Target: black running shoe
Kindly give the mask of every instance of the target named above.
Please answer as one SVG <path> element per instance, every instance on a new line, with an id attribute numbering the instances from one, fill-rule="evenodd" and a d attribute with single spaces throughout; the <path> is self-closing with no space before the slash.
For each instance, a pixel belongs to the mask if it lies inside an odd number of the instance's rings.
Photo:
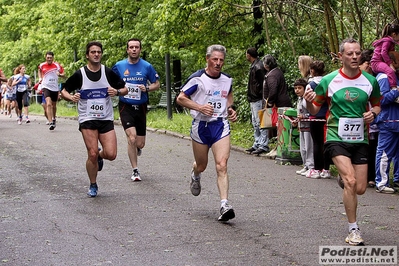
<path id="1" fill-rule="evenodd" d="M 223 221 L 221 222 L 227 221 L 231 219 L 235 218 L 235 213 L 231 205 L 227 204 L 225 206 L 221 207 L 220 212 L 221 214 L 219 218 L 218 217 L 218 221 Z"/>

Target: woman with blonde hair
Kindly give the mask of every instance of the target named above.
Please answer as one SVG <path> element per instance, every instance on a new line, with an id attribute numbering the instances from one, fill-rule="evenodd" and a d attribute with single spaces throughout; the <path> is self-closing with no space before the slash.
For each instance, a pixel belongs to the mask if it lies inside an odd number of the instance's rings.
<path id="1" fill-rule="evenodd" d="M 312 77 L 310 71 L 310 65 L 313 61 L 312 57 L 311 57 L 307 55 L 302 55 L 298 57 L 298 67 L 302 77 L 303 78 L 307 81 L 310 82 Z"/>

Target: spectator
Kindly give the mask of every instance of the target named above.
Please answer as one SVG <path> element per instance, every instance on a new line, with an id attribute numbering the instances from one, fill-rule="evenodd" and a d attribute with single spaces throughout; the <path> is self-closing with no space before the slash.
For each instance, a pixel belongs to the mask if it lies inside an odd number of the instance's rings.
<path id="1" fill-rule="evenodd" d="M 263 87 L 263 95 L 265 102 L 267 99 L 267 108 L 276 107 L 292 107 L 291 99 L 288 93 L 288 87 L 285 80 L 282 70 L 278 67 L 276 59 L 271 55 L 269 54 L 263 57 L 263 63 L 265 68 L 267 72 L 265 76 Z M 276 129 L 272 130 L 269 130 L 269 139 L 277 135 Z M 267 155 L 273 156 L 276 152 L 275 148 L 274 150 Z"/>
<path id="2" fill-rule="evenodd" d="M 369 148 L 368 152 L 369 156 L 368 165 L 368 187 L 375 187 L 376 170 L 375 166 L 376 158 L 376 153 L 378 141 L 378 136 L 379 132 L 378 127 L 374 120 L 369 127 Z M 370 65 L 371 58 L 373 53 L 373 49 L 367 49 L 363 50 L 359 61 L 359 68 L 364 71 L 372 75 L 374 75 Z"/>
<path id="3" fill-rule="evenodd" d="M 314 158 L 314 169 L 307 173 L 307 177 L 316 178 L 320 177 L 325 179 L 332 177 L 329 170 L 330 166 L 330 159 L 324 155 L 324 143 L 326 118 L 326 114 L 328 110 L 328 106 L 327 102 L 324 102 L 317 114 L 310 117 L 315 120 L 310 123 L 310 132 L 312 137 L 314 152 L 313 150 Z M 310 72 L 312 77 L 312 81 L 308 84 L 307 88 L 309 88 L 314 91 L 318 84 L 319 84 L 325 73 L 325 66 L 323 61 L 315 60 L 310 65 Z"/>
<path id="4" fill-rule="evenodd" d="M 298 68 L 301 74 L 302 78 L 309 82 L 312 80 L 312 75 L 310 71 L 310 65 L 313 61 L 312 57 L 311 57 L 307 55 L 302 55 L 298 57 Z"/>
<path id="5" fill-rule="evenodd" d="M 395 46 L 399 40 L 399 24 L 387 24 L 384 28 L 382 34 L 382 38 L 373 42 L 374 50 L 373 55 L 371 61 L 371 68 L 374 73 L 383 73 L 387 74 L 389 82 L 390 87 L 396 89 L 397 86 L 396 81 L 396 70 L 393 64 L 393 62 L 388 53 L 395 50 Z"/>
<path id="6" fill-rule="evenodd" d="M 269 152 L 268 141 L 268 130 L 260 128 L 260 120 L 258 115 L 258 111 L 262 109 L 263 103 L 263 83 L 266 71 L 262 62 L 258 57 L 258 53 L 256 49 L 252 47 L 247 49 L 246 54 L 246 58 L 251 64 L 249 74 L 248 84 L 247 91 L 247 98 L 249 102 L 251 111 L 251 118 L 252 124 L 254 131 L 254 142 L 251 148 L 245 150 L 251 154 L 259 154 Z"/>
<path id="7" fill-rule="evenodd" d="M 390 186 L 389 172 L 391 161 L 393 160 L 397 163 L 399 156 L 399 97 L 399 91 L 395 89 L 391 89 L 391 85 L 387 73 L 378 73 L 376 77 L 379 84 L 382 96 L 381 103 L 381 112 L 376 120 L 379 130 L 378 144 L 376 154 L 375 161 L 376 191 L 382 193 L 391 194 L 395 192 L 395 189 Z M 390 52 L 390 54 L 393 58 L 392 60 L 394 68 L 399 68 L 399 52 Z M 395 173 L 399 171 L 397 165 L 394 169 Z M 399 83 L 398 78 L 396 78 L 397 85 Z"/>
<path id="8" fill-rule="evenodd" d="M 293 127 L 297 124 L 299 132 L 300 138 L 300 152 L 304 167 L 304 168 L 295 172 L 298 174 L 304 174 L 305 176 L 314 168 L 313 147 L 313 141 L 310 134 L 310 121 L 301 121 L 305 119 L 309 119 L 309 113 L 306 107 L 306 102 L 303 98 L 304 92 L 305 94 L 305 89 L 308 83 L 305 79 L 302 78 L 295 81 L 294 86 L 295 93 L 298 97 L 297 106 L 297 122 L 294 122 Z M 307 176 L 313 178 L 320 178 L 319 177 Z"/>

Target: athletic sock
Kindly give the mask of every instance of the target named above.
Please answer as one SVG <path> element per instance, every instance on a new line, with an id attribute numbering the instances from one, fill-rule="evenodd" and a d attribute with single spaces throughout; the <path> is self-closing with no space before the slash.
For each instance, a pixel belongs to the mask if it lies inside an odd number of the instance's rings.
<path id="1" fill-rule="evenodd" d="M 227 204 L 228 200 L 226 199 L 222 199 L 221 202 L 221 207 L 223 207 Z"/>
<path id="2" fill-rule="evenodd" d="M 349 232 L 352 232 L 350 231 L 354 229 L 358 229 L 358 227 L 357 222 L 353 222 L 355 223 L 348 223 L 349 227 Z"/>

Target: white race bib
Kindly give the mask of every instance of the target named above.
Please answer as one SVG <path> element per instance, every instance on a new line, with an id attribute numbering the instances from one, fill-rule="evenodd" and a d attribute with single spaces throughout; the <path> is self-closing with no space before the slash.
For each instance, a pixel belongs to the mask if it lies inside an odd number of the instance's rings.
<path id="1" fill-rule="evenodd" d="M 220 98 L 216 98 L 210 97 L 208 100 L 208 104 L 212 105 L 214 109 L 212 117 L 222 117 L 223 103 L 222 99 Z"/>
<path id="2" fill-rule="evenodd" d="M 128 88 L 128 94 L 124 96 L 124 98 L 136 100 L 140 100 L 141 98 L 141 91 L 138 86 L 138 84 L 136 84 L 126 83 L 126 87 Z"/>
<path id="3" fill-rule="evenodd" d="M 105 112 L 106 98 L 100 98 L 98 99 L 88 99 L 87 102 L 87 116 L 90 117 L 102 118 L 105 117 Z"/>
<path id="4" fill-rule="evenodd" d="M 342 140 L 353 141 L 363 141 L 364 139 L 364 122 L 363 118 L 339 118 L 338 130 L 338 134 Z"/>
<path id="5" fill-rule="evenodd" d="M 20 92 L 24 92 L 27 88 L 27 86 L 25 85 L 17 85 L 17 91 Z"/>

